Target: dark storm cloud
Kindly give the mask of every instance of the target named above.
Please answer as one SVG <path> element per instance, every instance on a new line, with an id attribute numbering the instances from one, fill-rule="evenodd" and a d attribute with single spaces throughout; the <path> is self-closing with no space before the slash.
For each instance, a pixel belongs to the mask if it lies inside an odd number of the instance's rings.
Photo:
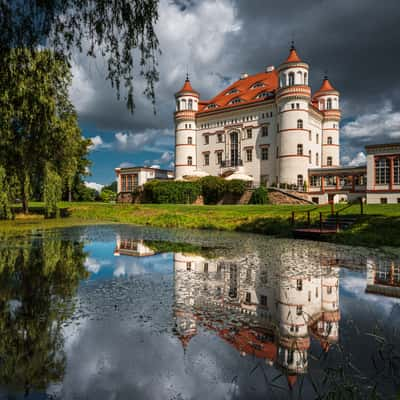
<path id="1" fill-rule="evenodd" d="M 350 133 L 345 129 L 342 137 L 343 155 L 353 155 L 367 143 L 374 142 L 400 141 L 400 94 L 399 81 L 400 59 L 400 4 L 399 0 L 386 0 L 378 3 L 372 0 L 286 0 L 282 1 L 240 0 L 197 1 L 193 0 L 161 0 L 158 33 L 163 53 L 160 59 L 160 82 L 157 87 L 157 115 L 153 116 L 152 105 L 137 92 L 137 107 L 135 115 L 131 116 L 125 109 L 123 102 L 118 103 L 114 98 L 114 93 L 102 79 L 96 79 L 93 85 L 97 94 L 79 115 L 86 121 L 93 121 L 101 128 L 132 132 L 153 129 L 173 128 L 174 93 L 182 85 L 187 66 L 190 71 L 192 83 L 205 99 L 209 98 L 238 77 L 241 72 L 256 73 L 268 65 L 278 66 L 287 56 L 290 42 L 293 38 L 300 56 L 310 64 L 310 77 L 313 90 L 318 90 L 326 70 L 333 85 L 340 91 L 343 116 L 343 126 L 350 121 L 357 120 Z M 374 132 L 367 130 L 368 117 L 372 113 L 376 114 Z M 384 124 L 388 118 L 391 122 L 390 127 Z"/>

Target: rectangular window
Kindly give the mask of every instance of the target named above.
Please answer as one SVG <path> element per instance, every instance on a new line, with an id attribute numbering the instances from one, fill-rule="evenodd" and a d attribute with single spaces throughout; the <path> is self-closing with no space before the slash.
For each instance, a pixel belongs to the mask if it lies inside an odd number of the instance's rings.
<path id="1" fill-rule="evenodd" d="M 209 161 L 210 157 L 209 154 L 204 154 L 204 165 L 207 166 L 209 165 Z"/>
<path id="2" fill-rule="evenodd" d="M 332 294 L 332 288 L 333 287 L 329 286 L 327 288 L 327 294 Z"/>
<path id="3" fill-rule="evenodd" d="M 296 108 L 299 109 L 300 109 L 300 104 L 298 103 L 296 103 Z"/>
<path id="4" fill-rule="evenodd" d="M 249 162 L 253 161 L 252 160 L 252 149 L 246 149 L 246 160 Z"/>
<path id="5" fill-rule="evenodd" d="M 311 176 L 310 181 L 311 188 L 312 187 L 319 187 L 321 184 L 321 177 L 319 176 Z"/>
<path id="6" fill-rule="evenodd" d="M 319 134 L 316 134 L 316 144 L 319 144 Z"/>
<path id="7" fill-rule="evenodd" d="M 208 269 L 209 265 L 208 263 L 204 263 L 204 273 L 208 273 Z"/>
<path id="8" fill-rule="evenodd" d="M 394 158 L 394 165 L 393 163 L 394 171 L 394 184 L 396 185 L 400 185 L 400 158 L 396 158 L 395 160 Z"/>
<path id="9" fill-rule="evenodd" d="M 302 284 L 302 280 L 300 279 L 299 278 L 296 282 L 296 286 L 297 290 L 301 291 L 303 286 Z"/>
<path id="10" fill-rule="evenodd" d="M 387 204 L 387 198 L 380 198 L 380 203 L 383 204 Z"/>
<path id="11" fill-rule="evenodd" d="M 250 128 L 248 129 L 247 130 L 247 138 L 250 139 L 252 138 L 252 129 Z"/>
<path id="12" fill-rule="evenodd" d="M 264 137 L 268 136 L 268 126 L 263 126 L 262 129 L 262 137 Z"/>
<path id="13" fill-rule="evenodd" d="M 191 271 L 191 262 L 186 262 L 186 267 L 187 271 Z"/>
<path id="14" fill-rule="evenodd" d="M 384 159 L 380 159 L 376 160 L 375 165 L 375 180 L 376 184 L 388 184 L 390 180 L 390 163 L 389 159 L 382 158 Z"/>
<path id="15" fill-rule="evenodd" d="M 295 108 L 295 104 L 293 103 L 291 103 L 291 108 L 294 109 Z"/>
<path id="16" fill-rule="evenodd" d="M 246 293 L 246 298 L 245 302 L 249 304 L 251 303 L 251 293 L 249 292 Z"/>
<path id="17" fill-rule="evenodd" d="M 205 145 L 208 145 L 209 143 L 209 135 L 205 135 L 204 137 Z"/>
<path id="18" fill-rule="evenodd" d="M 217 164 L 221 164 L 222 162 L 222 152 L 217 152 Z"/>
<path id="19" fill-rule="evenodd" d="M 268 160 L 268 147 L 262 147 L 261 150 L 261 159 L 264 160 Z"/>
<path id="20" fill-rule="evenodd" d="M 262 306 L 267 306 L 267 296 L 265 295 L 261 295 L 260 298 L 260 302 Z"/>
<path id="21" fill-rule="evenodd" d="M 296 315 L 301 316 L 303 311 L 302 308 L 301 304 L 300 306 L 299 304 L 296 308 Z"/>
<path id="22" fill-rule="evenodd" d="M 276 150 L 276 158 L 279 158 L 279 148 L 277 145 Z"/>
<path id="23" fill-rule="evenodd" d="M 217 139 L 218 143 L 222 143 L 223 141 L 223 135 L 222 134 L 218 134 L 217 137 Z"/>

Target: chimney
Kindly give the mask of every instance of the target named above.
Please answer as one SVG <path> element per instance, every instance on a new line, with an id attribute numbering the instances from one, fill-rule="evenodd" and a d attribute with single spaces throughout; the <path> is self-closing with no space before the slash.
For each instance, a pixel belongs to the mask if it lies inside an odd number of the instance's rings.
<path id="1" fill-rule="evenodd" d="M 275 70 L 275 68 L 272 64 L 272 66 L 267 66 L 266 68 L 266 72 L 271 72 Z"/>
<path id="2" fill-rule="evenodd" d="M 249 75 L 246 73 L 241 73 L 240 78 L 240 79 L 244 79 L 248 78 Z"/>

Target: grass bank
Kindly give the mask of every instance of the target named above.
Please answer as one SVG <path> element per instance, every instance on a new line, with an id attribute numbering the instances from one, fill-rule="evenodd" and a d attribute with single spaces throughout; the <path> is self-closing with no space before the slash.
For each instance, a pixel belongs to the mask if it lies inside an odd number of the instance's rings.
<path id="1" fill-rule="evenodd" d="M 250 232 L 290 237 L 293 228 L 290 222 L 292 211 L 295 211 L 296 226 L 304 226 L 307 219 L 307 211 L 311 211 L 311 224 L 317 224 L 319 219 L 319 211 L 326 215 L 331 211 L 329 206 L 316 207 L 309 205 L 294 206 L 290 205 L 239 205 L 209 206 L 141 204 L 143 205 L 91 203 L 61 203 L 60 206 L 68 210 L 69 217 L 56 220 L 46 220 L 42 218 L 35 217 L 0 222 L 0 231 L 11 231 L 38 228 L 50 228 L 75 225 L 106 223 L 125 223 L 161 227 L 222 230 Z M 400 246 L 400 205 L 368 205 L 364 207 L 364 214 L 352 228 L 327 239 L 340 243 L 373 247 L 390 246 Z M 345 209 L 343 205 L 337 205 L 335 210 L 341 210 L 340 215 L 359 215 L 360 211 L 359 205 L 355 205 Z M 33 203 L 32 208 L 33 213 L 41 207 L 41 203 Z"/>

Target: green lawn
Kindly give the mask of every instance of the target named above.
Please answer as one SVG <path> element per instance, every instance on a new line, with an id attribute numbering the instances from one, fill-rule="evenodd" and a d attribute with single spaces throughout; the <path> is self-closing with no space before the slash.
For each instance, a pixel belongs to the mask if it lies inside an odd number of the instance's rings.
<path id="1" fill-rule="evenodd" d="M 326 206 L 298 205 L 300 206 L 286 205 L 279 206 L 273 205 L 233 205 L 213 206 L 140 204 L 142 205 L 122 204 L 88 203 L 61 203 L 60 207 L 68 209 L 69 217 L 56 220 L 45 220 L 39 217 L 19 219 L 12 221 L 4 221 L 0 223 L 0 231 L 8 231 L 28 229 L 99 223 L 124 223 L 162 227 L 170 227 L 202 229 L 234 230 L 277 235 L 286 237 L 291 235 L 292 226 L 290 221 L 293 210 L 295 214 L 296 226 L 300 227 L 305 225 L 307 218 L 307 211 L 310 211 L 311 220 L 312 224 L 318 224 L 320 211 L 325 216 L 330 213 L 330 207 Z M 370 205 L 364 206 L 364 216 L 349 230 L 340 233 L 328 240 L 357 245 L 376 246 L 400 246 L 400 205 Z M 346 205 L 335 205 L 335 211 L 339 211 L 343 215 L 360 215 L 360 205 L 354 205 L 345 209 Z M 31 203 L 31 210 L 33 214 L 42 207 L 42 203 Z"/>

